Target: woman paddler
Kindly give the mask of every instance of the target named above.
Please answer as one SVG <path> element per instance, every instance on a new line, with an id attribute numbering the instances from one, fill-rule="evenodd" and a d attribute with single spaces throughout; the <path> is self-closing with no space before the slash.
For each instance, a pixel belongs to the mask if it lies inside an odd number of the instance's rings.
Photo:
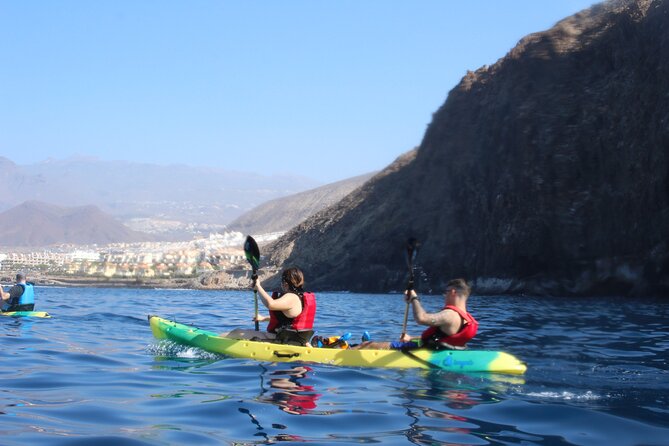
<path id="1" fill-rule="evenodd" d="M 265 290 L 257 279 L 253 288 L 260 296 L 263 304 L 269 311 L 269 316 L 258 316 L 257 321 L 269 321 L 266 332 L 240 329 L 236 329 L 222 336 L 238 339 L 263 340 L 277 343 L 303 346 L 307 345 L 313 334 L 313 327 L 316 309 L 316 299 L 314 293 L 304 291 L 304 276 L 300 268 L 292 267 L 282 271 L 281 282 L 282 292 L 273 292 L 271 297 Z"/>

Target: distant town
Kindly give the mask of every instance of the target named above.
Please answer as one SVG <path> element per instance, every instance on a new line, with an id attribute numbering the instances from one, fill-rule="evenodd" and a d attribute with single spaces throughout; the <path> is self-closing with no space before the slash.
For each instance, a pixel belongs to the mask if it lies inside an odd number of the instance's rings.
<path id="1" fill-rule="evenodd" d="M 105 245 L 60 245 L 36 250 L 0 248 L 0 276 L 6 281 L 18 271 L 24 272 L 29 276 L 113 279 L 167 279 L 192 278 L 211 271 L 236 271 L 247 269 L 247 263 L 243 250 L 245 235 L 239 232 L 213 233 L 206 237 L 180 242 L 117 243 Z M 268 242 L 279 237 L 283 233 L 272 233 L 254 237 L 259 244 Z"/>

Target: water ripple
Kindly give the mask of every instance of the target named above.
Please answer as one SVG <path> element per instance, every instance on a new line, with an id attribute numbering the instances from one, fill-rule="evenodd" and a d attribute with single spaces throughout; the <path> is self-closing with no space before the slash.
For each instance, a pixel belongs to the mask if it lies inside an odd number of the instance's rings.
<path id="1" fill-rule="evenodd" d="M 190 444 L 264 444 L 306 442 L 316 444 L 405 444 L 532 445 L 665 444 L 669 434 L 669 336 L 667 304 L 662 301 L 617 299 L 547 299 L 527 297 L 473 297 L 471 310 L 482 325 L 471 347 L 512 352 L 530 364 L 524 377 L 497 375 L 465 375 L 441 371 L 342 368 L 322 365 L 266 363 L 226 357 L 152 338 L 145 315 L 158 314 L 219 332 L 238 326 L 252 326 L 253 301 L 248 293 L 163 290 L 77 289 L 39 288 L 39 307 L 52 313 L 52 320 L 0 319 L 0 336 L 4 342 L 0 373 L 0 445 L 136 444 L 141 445 Z M 405 305 L 399 296 L 323 293 L 319 295 L 318 331 L 325 336 L 351 331 L 356 338 L 366 329 L 378 340 L 397 338 Z M 436 310 L 442 304 L 438 296 L 424 296 L 425 307 Z M 355 309 L 355 319 L 342 326 L 341 313 L 349 314 Z M 416 334 L 422 329 L 410 321 L 409 331 Z M 381 325 L 378 321 L 380 309 L 386 317 Z"/>

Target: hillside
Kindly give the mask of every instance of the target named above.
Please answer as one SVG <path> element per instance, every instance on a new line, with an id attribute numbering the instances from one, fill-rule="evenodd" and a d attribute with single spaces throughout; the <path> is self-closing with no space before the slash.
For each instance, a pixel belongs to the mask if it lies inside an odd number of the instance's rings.
<path id="1" fill-rule="evenodd" d="M 561 21 L 549 30 L 527 36 L 500 61 L 466 75 L 435 114 L 416 153 L 412 151 L 343 200 L 299 225 L 270 247 L 266 262 L 277 265 L 296 264 L 304 267 L 310 288 L 364 291 L 402 290 L 407 274 L 402 253 L 407 238 L 412 235 L 423 242 L 418 257 L 422 292 L 438 292 L 449 278 L 463 276 L 474 282 L 476 293 L 523 293 L 565 295 L 621 294 L 638 295 L 667 295 L 669 288 L 669 159 L 669 94 L 669 31 L 669 0 L 632 0 L 605 2 Z"/>
<path id="2" fill-rule="evenodd" d="M 41 247 L 57 244 L 69 243 L 76 244 L 103 244 L 117 242 L 136 242 L 153 240 L 150 235 L 130 230 L 112 217 L 94 206 L 86 206 L 70 208 L 56 206 L 34 201 L 29 201 L 0 213 L 0 246 L 13 247 Z"/>
<path id="3" fill-rule="evenodd" d="M 120 161 L 102 161 L 94 158 L 76 157 L 63 160 L 50 160 L 20 167 L 7 158 L 0 157 L 0 183 L 4 185 L 0 190 L 0 212 L 31 199 L 67 207 L 94 204 L 104 211 L 123 221 L 141 218 L 189 223 L 225 225 L 245 212 L 266 201 L 296 193 L 319 186 L 319 182 L 305 177 L 293 175 L 261 175 L 218 168 L 200 167 L 181 165 L 161 165 Z"/>
<path id="4" fill-rule="evenodd" d="M 228 225 L 229 229 L 247 234 L 262 234 L 287 231 L 315 213 L 339 201 L 345 196 L 371 178 L 373 174 L 366 174 L 334 183 L 282 198 L 271 200 L 243 214 Z"/>

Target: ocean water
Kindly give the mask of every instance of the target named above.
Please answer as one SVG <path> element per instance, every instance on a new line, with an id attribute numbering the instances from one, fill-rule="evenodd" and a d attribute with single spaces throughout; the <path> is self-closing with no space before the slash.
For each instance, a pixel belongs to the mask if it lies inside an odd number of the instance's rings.
<path id="1" fill-rule="evenodd" d="M 0 316 L 0 445 L 192 445 L 310 444 L 536 445 L 669 445 L 669 302 L 616 298 L 553 299 L 516 296 L 470 298 L 470 310 L 480 322 L 480 331 L 470 348 L 508 351 L 528 363 L 528 371 L 523 377 L 489 374 L 476 376 L 436 371 L 345 368 L 321 365 L 266 363 L 224 357 L 152 338 L 146 315 L 155 314 L 215 331 L 252 326 L 253 297 L 251 292 L 37 288 L 38 309 L 51 312 L 53 319 L 13 319 Z M 320 335 L 337 335 L 349 331 L 357 338 L 366 329 L 377 340 L 394 339 L 400 335 L 404 308 L 402 296 L 340 293 L 319 293 L 317 323 Z M 440 296 L 424 296 L 427 309 L 436 310 L 443 303 Z M 417 334 L 421 329 L 410 321 L 409 332 Z"/>

